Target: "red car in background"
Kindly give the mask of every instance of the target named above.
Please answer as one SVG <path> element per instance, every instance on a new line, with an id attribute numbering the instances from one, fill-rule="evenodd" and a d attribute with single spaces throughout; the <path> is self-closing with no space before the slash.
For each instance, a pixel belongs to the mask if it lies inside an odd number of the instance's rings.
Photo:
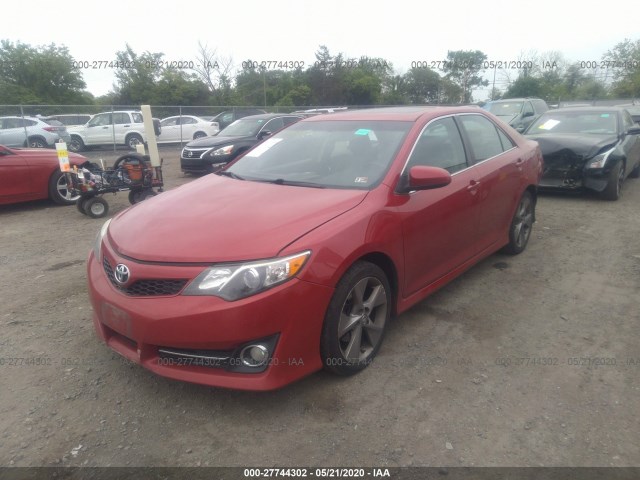
<path id="1" fill-rule="evenodd" d="M 537 144 L 527 139 L 489 113 L 474 107 L 409 107 L 352 111 L 308 118 L 281 130 L 220 171 L 129 208 L 103 225 L 88 260 L 88 278 L 94 325 L 100 338 L 121 355 L 163 376 L 206 385 L 253 390 L 275 389 L 324 367 L 342 376 L 356 373 L 371 363 L 379 349 L 390 317 L 404 311 L 498 249 L 517 255 L 525 249 L 534 223 L 537 188 L 542 170 L 542 157 Z"/>
<path id="2" fill-rule="evenodd" d="M 55 150 L 40 149 L 10 148 L 0 145 L 0 205 L 49 198 L 58 204 L 65 205 L 76 203 L 77 197 L 72 197 L 68 191 L 65 176 L 60 170 L 57 154 Z M 69 153 L 70 164 L 79 166 L 87 162 L 86 158 L 80 155 Z"/>

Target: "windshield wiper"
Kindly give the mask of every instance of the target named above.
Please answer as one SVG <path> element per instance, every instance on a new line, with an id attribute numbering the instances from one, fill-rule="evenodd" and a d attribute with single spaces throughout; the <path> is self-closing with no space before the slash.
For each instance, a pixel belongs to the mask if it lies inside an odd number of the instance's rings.
<path id="1" fill-rule="evenodd" d="M 218 175 L 222 176 L 226 176 L 237 180 L 245 180 L 244 178 L 239 175 L 238 175 L 233 172 L 227 170 L 223 170 L 215 173 Z"/>
<path id="2" fill-rule="evenodd" d="M 316 183 L 300 181 L 292 180 L 288 180 L 281 178 L 271 180 L 263 179 L 255 180 L 260 182 L 276 184 L 278 185 L 297 186 L 315 188 L 321 188 L 323 189 L 327 187 Z"/>

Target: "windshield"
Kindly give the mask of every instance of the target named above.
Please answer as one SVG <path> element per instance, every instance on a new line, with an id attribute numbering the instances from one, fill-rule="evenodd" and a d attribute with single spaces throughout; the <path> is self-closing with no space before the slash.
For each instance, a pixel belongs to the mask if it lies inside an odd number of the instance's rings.
<path id="1" fill-rule="evenodd" d="M 321 121 L 323 122 L 296 123 L 263 142 L 230 167 L 227 171 L 247 180 L 320 187 L 370 189 L 380 181 L 388 169 L 412 123 L 395 121 Z"/>
<path id="2" fill-rule="evenodd" d="M 490 102 L 482 108 L 485 109 L 497 116 L 511 116 L 519 114 L 522 109 L 522 102 Z"/>
<path id="3" fill-rule="evenodd" d="M 553 112 L 544 114 L 535 121 L 525 133 L 530 134 L 567 133 L 574 134 L 617 134 L 617 116 L 615 112 L 567 112 L 555 111 Z"/>
<path id="4" fill-rule="evenodd" d="M 222 130 L 219 134 L 219 136 L 256 136 L 262 127 L 269 119 L 259 119 L 243 118 L 238 120 L 237 120 Z"/>

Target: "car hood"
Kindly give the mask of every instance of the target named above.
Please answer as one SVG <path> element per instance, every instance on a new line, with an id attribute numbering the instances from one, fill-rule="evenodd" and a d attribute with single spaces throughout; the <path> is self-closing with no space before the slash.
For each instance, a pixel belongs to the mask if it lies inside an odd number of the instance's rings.
<path id="1" fill-rule="evenodd" d="M 111 223 L 108 232 L 110 243 L 122 255 L 143 261 L 189 263 L 209 263 L 250 260 L 274 257 L 286 246 L 310 231 L 353 208 L 363 201 L 369 191 L 358 190 L 309 188 L 236 180 L 216 175 L 209 175 L 189 184 L 140 203 L 119 214 Z"/>
<path id="2" fill-rule="evenodd" d="M 221 136 L 217 135 L 215 136 L 203 137 L 203 138 L 195 140 L 189 142 L 186 146 L 190 148 L 197 148 L 214 147 L 220 145 L 225 145 L 231 143 L 240 141 L 255 140 L 255 136 Z"/>
<path id="3" fill-rule="evenodd" d="M 26 149 L 16 149 L 21 157 L 31 164 L 36 165 L 52 163 L 58 163 L 57 153 L 48 149 L 37 148 L 31 149 L 24 148 Z M 81 155 L 70 152 L 68 152 L 69 161 L 71 165 L 80 165 L 86 162 L 88 159 Z"/>
<path id="4" fill-rule="evenodd" d="M 591 158 L 607 147 L 613 146 L 619 141 L 616 135 L 576 134 L 541 134 L 539 135 L 526 135 L 527 138 L 537 141 L 541 149 L 543 157 L 555 154 L 559 152 L 569 152 L 578 157 L 585 159 Z"/>

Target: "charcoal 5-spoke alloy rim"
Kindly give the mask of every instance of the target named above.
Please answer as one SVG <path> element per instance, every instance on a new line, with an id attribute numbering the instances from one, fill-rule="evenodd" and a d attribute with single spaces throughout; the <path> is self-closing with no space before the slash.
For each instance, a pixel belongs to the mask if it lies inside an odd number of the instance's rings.
<path id="1" fill-rule="evenodd" d="M 343 306 L 338 329 L 338 334 L 341 352 L 345 358 L 354 363 L 365 361 L 377 347 L 381 340 L 386 320 L 387 302 L 385 289 L 379 279 L 372 277 L 368 277 L 359 281 L 352 289 Z"/>
<path id="2" fill-rule="evenodd" d="M 367 367 L 371 362 L 380 348 L 392 308 L 392 298 L 390 285 L 384 271 L 377 265 L 363 261 L 354 264 L 339 281 L 326 313 L 321 342 L 321 354 L 325 368 L 342 375 L 351 375 Z"/>
<path id="3" fill-rule="evenodd" d="M 530 195 L 523 195 L 523 196 L 518 207 L 514 221 L 513 229 L 513 233 L 515 244 L 518 249 L 524 249 L 528 241 L 533 226 L 534 218 L 533 202 Z"/>

